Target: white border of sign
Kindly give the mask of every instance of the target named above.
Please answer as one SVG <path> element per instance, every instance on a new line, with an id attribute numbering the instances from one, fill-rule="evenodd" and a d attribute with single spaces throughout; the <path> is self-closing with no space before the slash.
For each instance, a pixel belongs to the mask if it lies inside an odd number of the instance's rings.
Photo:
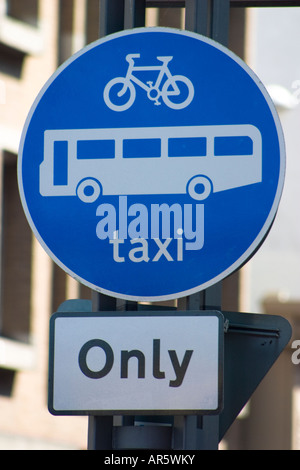
<path id="1" fill-rule="evenodd" d="M 48 408 L 53 415 L 75 415 L 154 414 L 219 414 L 223 408 L 224 329 L 224 316 L 218 311 L 139 311 L 135 312 L 68 313 L 56 312 L 50 320 Z M 144 377 L 137 377 L 137 361 L 136 353 L 144 354 Z M 123 353 L 134 353 L 127 363 L 127 377 L 120 377 Z M 174 384 L 174 377 L 185 362 L 186 368 L 181 383 Z M 94 348 L 94 365 L 85 366 L 91 375 L 87 375 L 82 366 L 92 360 L 93 356 L 87 356 Z M 154 340 L 160 342 L 158 356 L 154 357 Z M 99 371 L 91 372 L 92 368 L 99 369 L 99 363 L 101 372 L 108 368 L 99 378 Z M 96 342 L 103 344 L 110 350 L 105 352 Z M 177 356 L 177 360 L 170 360 L 172 354 Z M 186 353 L 190 353 L 189 360 L 185 360 Z M 85 350 L 84 362 L 82 358 L 82 350 Z M 177 368 L 173 365 L 178 361 Z M 93 345 L 86 348 L 91 342 Z"/>
<path id="2" fill-rule="evenodd" d="M 219 282 L 238 269 L 248 261 L 264 240 L 267 235 L 276 215 L 283 188 L 285 175 L 285 146 L 283 133 L 280 121 L 274 105 L 267 91 L 255 73 L 237 56 L 233 52 L 211 39 L 192 32 L 170 28 L 152 27 L 154 28 L 138 28 L 131 30 L 126 30 L 105 37 L 94 42 L 75 54 L 62 65 L 58 69 L 44 86 L 38 95 L 30 111 L 24 126 L 19 148 L 18 171 L 19 190 L 24 210 L 28 221 L 36 237 L 47 253 L 53 260 L 59 266 L 72 277 L 95 291 L 114 297 L 121 298 L 126 300 L 143 301 L 152 301 L 169 300 L 187 296 L 209 287 Z M 47 246 L 40 235 L 31 217 L 30 211 L 27 205 L 22 182 L 22 158 L 25 139 L 28 128 L 32 117 L 41 99 L 50 85 L 71 63 L 91 49 L 99 45 L 117 38 L 129 35 L 156 31 L 187 36 L 200 40 L 218 49 L 231 58 L 246 71 L 253 80 L 264 96 L 272 114 L 277 131 L 280 150 L 280 170 L 277 191 L 269 214 L 260 232 L 254 241 L 238 260 L 228 268 L 217 276 L 205 283 L 182 292 L 177 292 L 169 295 L 144 297 L 122 294 L 104 289 L 98 286 L 94 285 L 83 279 L 63 264 L 51 251 Z"/>

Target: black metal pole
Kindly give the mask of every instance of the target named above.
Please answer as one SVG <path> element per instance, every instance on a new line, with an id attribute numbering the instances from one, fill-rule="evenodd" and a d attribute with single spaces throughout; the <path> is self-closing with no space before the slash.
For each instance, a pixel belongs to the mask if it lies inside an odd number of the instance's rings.
<path id="1" fill-rule="evenodd" d="M 145 25 L 145 0 L 100 0 L 100 15 L 99 38 L 122 30 Z M 113 449 L 113 416 L 89 416 L 88 431 L 88 450 L 108 450 Z M 122 309 L 126 310 L 128 306 L 126 301 L 121 302 L 114 298 L 96 292 L 92 292 L 92 307 L 94 312 L 109 311 L 116 311 L 118 306 Z M 123 425 L 131 425 L 134 421 L 134 417 L 127 416 L 123 418 Z M 131 303 L 130 307 L 134 310 L 136 306 Z"/>
<path id="2" fill-rule="evenodd" d="M 113 418 L 113 416 L 89 416 L 88 420 L 88 450 L 108 450 L 112 449 Z M 116 299 L 98 293 L 94 291 L 92 293 L 92 309 L 94 312 L 109 311 L 116 311 Z"/>
<path id="3" fill-rule="evenodd" d="M 113 416 L 89 416 L 88 427 L 88 450 L 108 450 L 112 449 Z M 124 29 L 124 0 L 100 0 L 100 14 L 99 37 L 103 37 L 107 35 Z M 116 311 L 116 299 L 98 293 L 94 291 L 92 294 L 92 308 L 94 312 L 107 311 Z"/>
<path id="4" fill-rule="evenodd" d="M 227 46 L 229 24 L 229 16 L 230 0 L 186 0 L 185 4 L 186 12 L 186 29 L 195 32 L 211 37 Z M 173 449 L 218 449 L 219 416 L 176 416 L 174 420 L 172 445 Z M 100 37 L 125 29 L 143 26 L 145 25 L 145 16 L 146 0 L 100 0 Z M 90 416 L 88 432 L 88 450 L 108 450 L 113 449 L 113 416 Z M 178 310 L 200 310 L 221 309 L 221 282 L 211 288 L 180 300 Z M 117 300 L 93 291 L 93 311 L 117 311 Z M 122 425 L 134 425 L 134 417 L 123 417 Z M 122 302 L 123 308 L 127 309 L 126 302 Z M 150 441 L 147 448 L 152 449 Z M 140 448 L 137 441 L 137 448 Z"/>
<path id="5" fill-rule="evenodd" d="M 185 29 L 210 37 L 226 46 L 228 42 L 230 2 L 229 0 L 186 0 L 186 18 Z M 173 437 L 175 448 L 199 450 L 217 450 L 219 443 L 219 416 L 180 416 L 174 418 Z M 189 296 L 186 300 L 186 310 L 221 310 L 222 296 L 222 284 L 221 282 L 202 292 Z"/>

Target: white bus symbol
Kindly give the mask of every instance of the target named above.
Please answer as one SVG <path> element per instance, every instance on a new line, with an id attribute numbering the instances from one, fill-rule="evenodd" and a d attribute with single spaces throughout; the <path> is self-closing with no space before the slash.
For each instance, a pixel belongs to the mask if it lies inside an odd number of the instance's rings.
<path id="1" fill-rule="evenodd" d="M 44 133 L 44 159 L 40 166 L 40 195 L 45 196 L 78 196 L 83 202 L 91 203 L 97 200 L 100 195 L 120 195 L 189 194 L 194 200 L 203 201 L 213 192 L 223 191 L 262 182 L 262 143 L 260 131 L 252 125 L 222 125 L 216 126 L 163 127 L 141 128 L 49 130 Z"/>

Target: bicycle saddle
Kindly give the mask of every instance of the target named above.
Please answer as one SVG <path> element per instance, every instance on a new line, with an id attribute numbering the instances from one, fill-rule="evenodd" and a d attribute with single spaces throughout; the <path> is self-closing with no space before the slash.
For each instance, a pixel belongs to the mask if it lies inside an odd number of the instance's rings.
<path id="1" fill-rule="evenodd" d="M 173 59 L 173 56 L 157 56 L 157 60 L 161 61 L 162 62 L 167 64 L 167 63 Z"/>

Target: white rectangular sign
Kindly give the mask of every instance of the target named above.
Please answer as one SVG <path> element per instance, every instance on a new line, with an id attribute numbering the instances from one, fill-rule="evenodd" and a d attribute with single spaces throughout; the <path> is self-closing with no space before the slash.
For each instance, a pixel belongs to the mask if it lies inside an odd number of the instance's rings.
<path id="1" fill-rule="evenodd" d="M 126 414 L 134 412 L 146 414 L 175 414 L 220 413 L 222 406 L 223 346 L 223 315 L 218 311 L 193 312 L 157 312 L 126 312 L 122 313 L 108 312 L 91 314 L 83 313 L 56 313 L 51 318 L 50 327 L 49 409 L 52 414 L 61 415 Z"/>

